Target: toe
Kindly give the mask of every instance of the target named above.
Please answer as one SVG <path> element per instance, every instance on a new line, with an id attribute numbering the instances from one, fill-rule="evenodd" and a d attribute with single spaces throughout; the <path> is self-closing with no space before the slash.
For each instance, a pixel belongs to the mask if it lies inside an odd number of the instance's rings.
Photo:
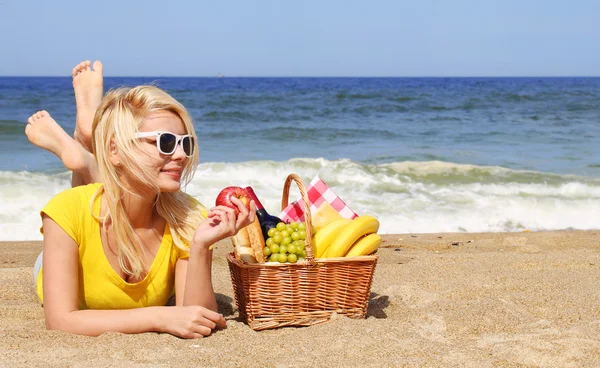
<path id="1" fill-rule="evenodd" d="M 87 69 L 89 69 L 91 62 L 88 60 L 81 62 L 73 68 L 72 75 L 74 77 L 79 74 L 83 71 Z"/>
<path id="2" fill-rule="evenodd" d="M 97 60 L 93 63 L 93 70 L 102 74 L 103 69 L 103 65 L 102 65 L 101 61 Z"/>

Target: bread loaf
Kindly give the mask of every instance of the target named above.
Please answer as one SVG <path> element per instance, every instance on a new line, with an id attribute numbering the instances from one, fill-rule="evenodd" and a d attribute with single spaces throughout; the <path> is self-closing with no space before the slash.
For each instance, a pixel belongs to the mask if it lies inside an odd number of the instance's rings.
<path id="1" fill-rule="evenodd" d="M 240 229 L 236 235 L 232 236 L 232 243 L 234 247 L 234 254 L 236 259 L 249 263 L 262 263 L 266 261 L 263 251 L 265 245 L 264 240 L 258 219 L 256 217 L 255 221 L 246 227 Z"/>

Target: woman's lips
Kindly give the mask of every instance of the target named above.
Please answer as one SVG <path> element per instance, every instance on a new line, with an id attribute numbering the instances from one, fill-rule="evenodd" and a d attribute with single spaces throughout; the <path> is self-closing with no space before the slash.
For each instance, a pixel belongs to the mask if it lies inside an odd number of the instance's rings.
<path id="1" fill-rule="evenodd" d="M 179 169 L 164 169 L 160 172 L 163 173 L 175 178 L 180 178 L 181 174 L 181 170 Z"/>

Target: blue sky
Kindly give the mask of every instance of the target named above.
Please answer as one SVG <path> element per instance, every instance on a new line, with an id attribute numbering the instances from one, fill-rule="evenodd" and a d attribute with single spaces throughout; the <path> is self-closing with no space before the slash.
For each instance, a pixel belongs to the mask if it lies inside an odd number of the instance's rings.
<path id="1" fill-rule="evenodd" d="M 503 0 L 373 0 L 235 1 L 231 0 L 209 1 L 148 0 L 144 1 L 0 0 L 0 75 L 69 75 L 71 67 L 81 60 L 98 58 L 104 62 L 107 76 L 213 76 L 219 73 L 229 76 L 600 76 L 600 1 L 588 0 Z"/>

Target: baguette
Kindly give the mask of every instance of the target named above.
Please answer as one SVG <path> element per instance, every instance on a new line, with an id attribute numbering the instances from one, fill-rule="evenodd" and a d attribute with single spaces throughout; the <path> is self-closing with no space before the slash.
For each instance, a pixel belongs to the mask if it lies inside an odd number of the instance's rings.
<path id="1" fill-rule="evenodd" d="M 246 227 L 240 229 L 236 235 L 232 236 L 232 243 L 234 247 L 234 254 L 237 259 L 247 263 L 264 263 L 266 260 L 263 251 L 265 245 L 264 240 L 258 219 L 256 218 L 254 222 Z"/>

